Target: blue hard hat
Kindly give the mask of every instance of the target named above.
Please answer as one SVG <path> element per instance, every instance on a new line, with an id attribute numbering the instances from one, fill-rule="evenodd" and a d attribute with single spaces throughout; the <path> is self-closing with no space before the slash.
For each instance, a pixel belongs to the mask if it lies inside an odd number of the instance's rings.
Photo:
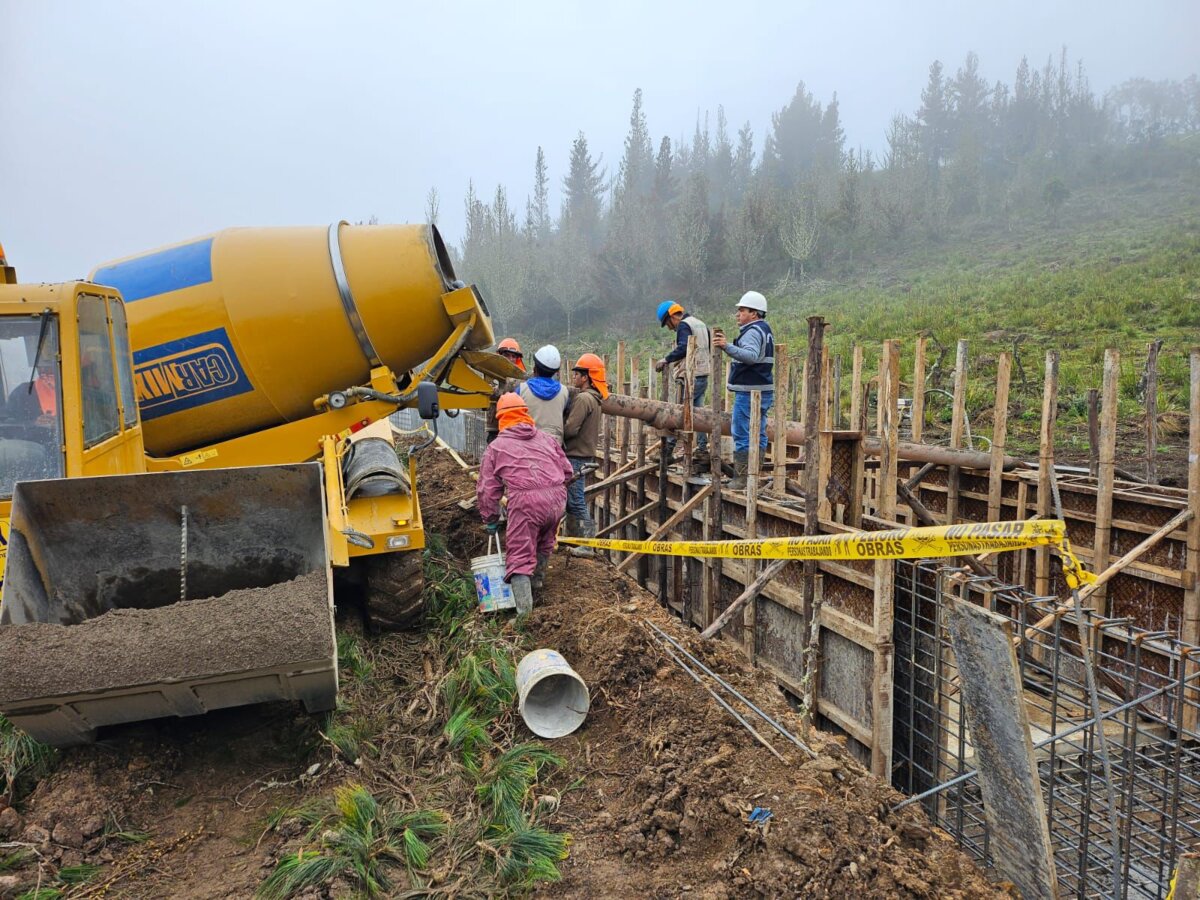
<path id="1" fill-rule="evenodd" d="M 669 300 L 664 300 L 657 307 L 656 314 L 661 326 L 665 327 L 668 316 L 676 312 L 683 312 L 683 307 L 675 301 Z"/>

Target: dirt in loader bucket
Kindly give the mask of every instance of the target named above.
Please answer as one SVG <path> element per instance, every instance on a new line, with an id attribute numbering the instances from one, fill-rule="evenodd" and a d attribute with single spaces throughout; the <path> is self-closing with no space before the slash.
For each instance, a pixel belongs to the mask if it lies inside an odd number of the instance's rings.
<path id="1" fill-rule="evenodd" d="M 313 711 L 331 708 L 337 692 L 331 589 L 320 467 L 309 464 L 26 482 L 17 485 L 14 496 L 0 625 L 0 712 L 41 741 L 61 746 L 89 741 L 101 726 L 172 715 L 189 717 L 220 708 L 279 699 L 300 699 Z"/>

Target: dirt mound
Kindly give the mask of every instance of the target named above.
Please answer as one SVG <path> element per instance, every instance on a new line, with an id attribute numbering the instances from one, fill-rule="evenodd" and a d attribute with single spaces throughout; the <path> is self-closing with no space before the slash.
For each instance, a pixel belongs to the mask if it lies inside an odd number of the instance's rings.
<path id="1" fill-rule="evenodd" d="M 832 737 L 814 733 L 809 743 L 821 754 L 815 761 L 767 728 L 759 729 L 784 759 L 776 759 L 673 662 L 645 623 L 652 621 L 794 733 L 802 726 L 778 690 L 748 667 L 730 643 L 702 641 L 659 607 L 653 598 L 600 562 L 573 559 L 563 554 L 550 565 L 546 604 L 535 607 L 530 628 L 533 643 L 559 649 L 590 685 L 594 703 L 582 730 L 553 745 L 572 762 L 572 777 L 586 776 L 582 789 L 564 795 L 560 816 L 576 837 L 571 858 L 563 868 L 564 882 L 546 890 L 557 895 L 584 897 L 635 890 L 658 898 L 692 892 L 701 897 L 858 894 L 865 897 L 924 896 L 1003 896 L 944 835 L 935 835 L 919 811 L 908 809 L 895 816 L 888 811 L 902 796 L 869 775 Z M 757 807 L 771 812 L 765 824 L 751 824 L 747 816 Z"/>

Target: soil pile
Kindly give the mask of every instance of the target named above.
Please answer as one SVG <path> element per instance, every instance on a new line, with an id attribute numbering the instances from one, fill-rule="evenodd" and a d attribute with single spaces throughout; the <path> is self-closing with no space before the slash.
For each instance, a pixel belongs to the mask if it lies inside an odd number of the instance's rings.
<path id="1" fill-rule="evenodd" d="M 182 680 L 234 671 L 328 659 L 333 650 L 327 579 L 322 572 L 266 587 L 233 591 L 217 598 L 178 602 L 152 609 L 117 609 L 73 626 L 39 623 L 0 628 L 0 701 L 5 702 L 144 684 L 164 680 Z"/>

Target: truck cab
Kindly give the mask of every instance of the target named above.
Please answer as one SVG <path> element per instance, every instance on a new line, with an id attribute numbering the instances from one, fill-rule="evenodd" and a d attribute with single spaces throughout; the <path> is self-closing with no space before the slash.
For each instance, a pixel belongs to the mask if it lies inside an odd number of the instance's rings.
<path id="1" fill-rule="evenodd" d="M 146 470 L 134 384 L 124 304 L 117 291 L 82 281 L 53 284 L 17 284 L 14 268 L 4 264 L 0 248 L 0 571 L 6 550 L 13 491 L 16 482 L 94 475 L 127 474 Z"/>

